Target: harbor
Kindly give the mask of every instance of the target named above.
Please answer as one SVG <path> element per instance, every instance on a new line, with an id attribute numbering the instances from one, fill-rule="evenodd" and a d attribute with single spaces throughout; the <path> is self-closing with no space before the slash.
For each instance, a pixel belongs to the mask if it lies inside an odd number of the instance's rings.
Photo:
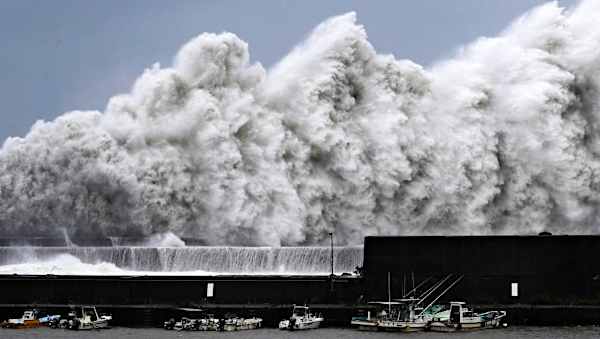
<path id="1" fill-rule="evenodd" d="M 3 0 L 0 4 L 0 32 L 5 49 L 0 58 L 8 68 L 1 80 L 3 104 L 0 143 L 0 337 L 157 338 L 200 336 L 264 338 L 388 338 L 397 336 L 495 338 L 600 338 L 600 19 L 600 0 L 563 0 L 348 2 L 229 2 L 195 1 L 96 2 Z"/>
<path id="2" fill-rule="evenodd" d="M 288 319 L 294 306 L 309 305 L 312 312 L 323 315 L 322 327 L 350 327 L 353 317 L 368 312 L 376 313 L 375 301 L 400 300 L 419 295 L 428 302 L 419 305 L 447 305 L 451 302 L 468 302 L 468 307 L 481 314 L 498 311 L 506 312 L 502 322 L 512 325 L 594 325 L 600 323 L 600 306 L 597 302 L 600 291 L 597 275 L 600 270 L 592 254 L 600 250 L 600 237 L 596 236 L 538 236 L 409 237 L 366 237 L 363 264 L 354 272 L 339 272 L 334 259 L 333 266 L 334 274 L 256 274 L 185 275 L 180 272 L 149 275 L 31 275 L 5 274 L 0 276 L 0 288 L 3 292 L 0 319 L 13 318 L 32 308 L 64 315 L 75 305 L 95 305 L 100 311 L 113 315 L 113 326 L 144 327 L 162 327 L 166 320 L 186 317 L 184 309 L 201 309 L 219 318 L 231 313 L 243 318 L 260 317 L 262 327 L 277 328 L 282 319 Z M 306 251 L 321 256 L 308 260 L 319 261 L 323 272 L 332 263 L 327 259 L 333 253 L 356 253 L 325 249 Z M 487 259 L 476 265 L 471 259 L 474 253 Z M 287 268 L 290 272 L 298 270 L 290 260 Z M 566 264 L 571 268 L 570 275 L 563 274 Z M 296 260 L 306 261 L 305 257 L 296 254 Z"/>

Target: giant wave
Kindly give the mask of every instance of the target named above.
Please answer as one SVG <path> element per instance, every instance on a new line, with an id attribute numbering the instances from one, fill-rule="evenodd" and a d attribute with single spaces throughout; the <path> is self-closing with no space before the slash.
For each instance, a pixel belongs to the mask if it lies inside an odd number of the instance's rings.
<path id="1" fill-rule="evenodd" d="M 90 237 L 149 236 L 171 232 L 180 237 L 201 238 L 213 245 L 300 245 L 327 244 L 328 232 L 335 231 L 337 244 L 360 244 L 365 235 L 434 234 L 525 234 L 548 230 L 560 233 L 597 233 L 600 219 L 600 133 L 600 1 L 587 0 L 568 11 L 551 2 L 527 13 L 496 37 L 482 38 L 465 47 L 454 57 L 426 69 L 410 61 L 376 53 L 354 13 L 334 17 L 317 26 L 307 39 L 267 72 L 260 64 L 250 64 L 248 45 L 232 33 L 198 35 L 179 50 L 171 67 L 152 66 L 139 77 L 130 93 L 114 96 L 103 111 L 71 111 L 52 121 L 38 121 L 25 137 L 8 138 L 0 151 L 0 232 L 10 235 L 59 234 L 64 227 L 71 236 Z"/>

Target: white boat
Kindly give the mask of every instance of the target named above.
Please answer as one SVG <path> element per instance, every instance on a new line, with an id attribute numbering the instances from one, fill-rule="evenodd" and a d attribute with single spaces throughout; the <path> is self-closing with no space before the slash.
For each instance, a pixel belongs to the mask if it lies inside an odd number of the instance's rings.
<path id="1" fill-rule="evenodd" d="M 194 319 L 191 319 L 184 317 L 179 321 L 174 323 L 173 329 L 177 331 L 186 330 L 190 330 L 194 328 Z"/>
<path id="2" fill-rule="evenodd" d="M 76 330 L 83 330 L 102 329 L 109 328 L 109 322 L 113 317 L 104 315 L 100 316 L 94 306 L 82 306 L 80 310 L 82 312 L 78 315 L 75 311 L 76 315 L 73 319 L 69 320 L 69 328 Z"/>
<path id="3" fill-rule="evenodd" d="M 382 316 L 382 312 L 385 312 L 380 305 L 386 304 L 384 302 L 370 302 L 369 304 L 376 306 L 375 310 L 367 310 L 366 313 L 358 316 L 353 316 L 351 320 L 351 327 L 355 328 L 362 331 L 377 331 L 377 325 L 378 319 Z"/>
<path id="4" fill-rule="evenodd" d="M 223 328 L 224 331 L 234 331 L 247 330 L 256 329 L 262 327 L 262 318 L 258 318 L 252 317 L 254 318 L 229 318 L 224 320 L 225 322 Z"/>
<path id="5" fill-rule="evenodd" d="M 40 327 L 43 324 L 38 320 L 37 315 L 37 310 L 29 310 L 24 312 L 22 318 L 10 319 L 0 324 L 4 328 L 12 328 L 16 329 Z"/>
<path id="6" fill-rule="evenodd" d="M 419 284 L 420 285 L 414 288 L 414 275 L 413 278 L 413 289 L 409 292 L 405 294 L 403 284 L 403 299 L 391 299 L 391 275 L 388 271 L 388 302 L 369 302 L 369 304 L 375 306 L 375 312 L 374 317 L 369 310 L 366 317 L 354 317 L 351 322 L 352 326 L 362 330 L 400 331 L 405 332 L 413 332 L 425 330 L 430 320 L 430 316 L 426 315 L 423 308 L 418 306 L 423 300 L 419 298 L 406 298 L 411 294 L 416 292 L 417 288 L 421 286 L 424 282 Z M 435 289 L 426 291 L 426 293 L 433 292 Z"/>
<path id="7" fill-rule="evenodd" d="M 317 315 L 310 313 L 309 307 L 305 306 L 298 306 L 294 305 L 292 315 L 289 319 L 283 320 L 279 323 L 279 329 L 286 330 L 297 330 L 314 329 L 319 327 L 324 320 L 324 319 L 321 315 Z"/>
<path id="8" fill-rule="evenodd" d="M 262 327 L 262 318 L 258 318 L 254 317 L 250 318 L 230 317 L 222 319 L 215 318 L 211 315 L 207 315 L 205 318 L 193 319 L 185 317 L 182 317 L 180 321 L 175 321 L 175 318 L 165 322 L 163 327 L 170 330 L 183 331 L 236 331 L 256 329 Z"/>
<path id="9" fill-rule="evenodd" d="M 471 330 L 475 330 L 485 328 L 495 328 L 507 325 L 502 321 L 506 316 L 506 311 L 494 311 L 486 312 L 481 314 L 475 313 L 472 309 L 468 308 L 464 302 L 451 302 L 449 310 L 435 314 L 429 326 L 429 330 L 437 332 L 450 332 Z"/>
<path id="10" fill-rule="evenodd" d="M 423 315 L 417 313 L 418 310 L 423 310 L 417 308 L 417 304 L 421 299 L 407 298 L 405 299 L 397 299 L 396 306 L 388 316 L 380 318 L 377 323 L 377 327 L 379 330 L 390 331 L 413 332 L 424 331 L 429 323 L 430 319 Z"/>
<path id="11" fill-rule="evenodd" d="M 351 326 L 364 331 L 375 331 L 379 330 L 378 324 L 386 321 L 395 319 L 398 312 L 398 309 L 401 304 L 400 302 L 392 301 L 375 301 L 367 303 L 376 309 L 367 311 L 367 315 L 360 317 L 353 317 L 351 321 Z"/>

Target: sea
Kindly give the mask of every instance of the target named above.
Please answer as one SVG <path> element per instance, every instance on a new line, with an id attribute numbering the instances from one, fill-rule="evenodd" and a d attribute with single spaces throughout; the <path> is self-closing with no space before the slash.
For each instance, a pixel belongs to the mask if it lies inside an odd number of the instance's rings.
<path id="1" fill-rule="evenodd" d="M 600 338 L 600 326 L 549 327 L 515 326 L 503 329 L 484 330 L 464 333 L 434 333 L 430 332 L 408 333 L 362 332 L 350 329 L 334 328 L 326 328 L 304 331 L 291 332 L 274 329 L 263 329 L 233 332 L 186 332 L 168 331 L 163 329 L 131 328 L 115 328 L 103 330 L 95 330 L 84 332 L 44 328 L 15 330 L 11 329 L 0 329 L 0 338 L 84 338 L 88 339 L 105 338 L 157 339 L 170 338 L 245 338 L 268 339 L 282 338 L 291 339 L 295 338 L 302 339 L 336 339 L 340 338 L 355 339 L 369 339 L 406 337 L 422 339 L 464 338 L 479 339 L 521 338 L 525 339 L 538 338 Z"/>

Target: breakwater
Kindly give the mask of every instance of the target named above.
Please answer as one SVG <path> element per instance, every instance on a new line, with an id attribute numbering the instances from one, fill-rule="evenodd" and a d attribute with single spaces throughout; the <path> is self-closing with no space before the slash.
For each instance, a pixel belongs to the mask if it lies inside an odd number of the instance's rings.
<path id="1" fill-rule="evenodd" d="M 331 249 L 327 247 L 212 247 L 204 246 L 182 247 L 138 247 L 134 246 L 96 247 L 36 247 L 21 246 L 17 247 L 0 247 L 0 273 L 9 274 L 70 274 L 79 275 L 110 274 L 185 274 L 208 275 L 223 274 L 246 275 L 328 275 L 331 269 Z M 333 247 L 334 273 L 353 272 L 357 266 L 362 266 L 363 258 L 363 247 Z"/>

